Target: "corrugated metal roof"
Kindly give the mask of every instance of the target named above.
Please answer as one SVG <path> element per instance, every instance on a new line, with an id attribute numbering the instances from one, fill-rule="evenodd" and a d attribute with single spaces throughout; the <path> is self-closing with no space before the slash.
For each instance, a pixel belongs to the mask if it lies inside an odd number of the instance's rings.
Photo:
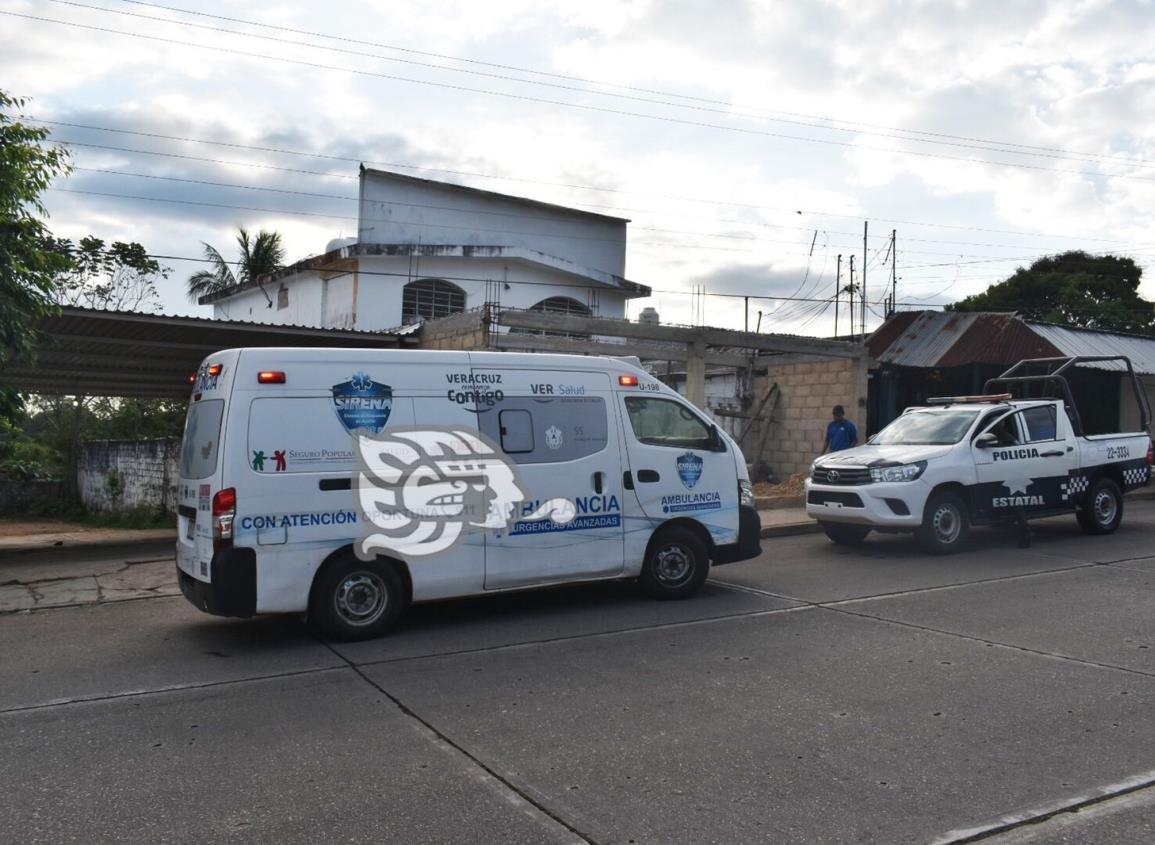
<path id="1" fill-rule="evenodd" d="M 897 313 L 868 340 L 868 351 L 880 362 L 897 366 L 928 368 L 963 366 L 974 363 L 1010 365 L 1027 358 L 1067 356 L 1127 356 L 1138 374 L 1155 374 L 1155 338 L 1077 328 L 1025 320 L 1011 313 L 959 313 L 935 311 Z M 1092 365 L 1102 370 L 1121 371 L 1123 364 L 1107 363 Z"/>
<path id="2" fill-rule="evenodd" d="M 940 360 L 978 319 L 984 315 L 973 313 L 958 313 L 935 311 L 924 311 L 884 350 L 875 355 L 879 361 L 900 366 L 928 368 L 938 366 Z"/>
<path id="3" fill-rule="evenodd" d="M 220 349 L 255 346 L 392 348 L 416 345 L 416 335 L 290 326 L 66 307 L 36 323 L 46 337 L 37 347 L 35 361 L 9 361 L 0 373 L 0 382 L 21 392 L 174 398 L 188 397 L 188 377 L 206 356 Z"/>
<path id="4" fill-rule="evenodd" d="M 1026 322 L 1030 328 L 1057 348 L 1062 356 L 1103 356 L 1124 355 L 1130 359 L 1135 372 L 1155 376 L 1155 339 L 1132 335 L 1111 333 L 1044 323 Z M 1100 370 L 1121 371 L 1125 369 L 1121 363 L 1104 362 L 1090 365 Z"/>

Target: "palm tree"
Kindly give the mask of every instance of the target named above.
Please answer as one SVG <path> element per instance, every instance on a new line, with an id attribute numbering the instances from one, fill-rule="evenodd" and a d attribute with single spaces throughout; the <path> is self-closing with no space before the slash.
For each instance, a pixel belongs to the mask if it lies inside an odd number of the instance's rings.
<path id="1" fill-rule="evenodd" d="M 282 267 L 285 253 L 280 233 L 274 231 L 260 230 L 253 238 L 244 227 L 238 227 L 237 241 L 240 255 L 236 273 L 216 248 L 202 241 L 205 257 L 211 269 L 197 271 L 188 278 L 187 291 L 189 298 L 195 302 L 202 297 L 218 293 L 260 279 L 271 274 Z"/>

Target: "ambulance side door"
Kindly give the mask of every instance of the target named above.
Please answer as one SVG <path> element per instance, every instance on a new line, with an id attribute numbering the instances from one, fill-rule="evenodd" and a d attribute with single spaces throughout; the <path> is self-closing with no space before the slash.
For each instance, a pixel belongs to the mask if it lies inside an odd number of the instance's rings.
<path id="1" fill-rule="evenodd" d="M 477 419 L 479 431 L 497 446 L 504 457 L 515 466 L 523 498 L 506 527 L 485 534 L 485 588 L 489 590 L 615 576 L 623 570 L 622 461 L 619 431 L 613 417 L 609 376 L 601 372 L 532 370 L 474 367 L 477 390 Z"/>

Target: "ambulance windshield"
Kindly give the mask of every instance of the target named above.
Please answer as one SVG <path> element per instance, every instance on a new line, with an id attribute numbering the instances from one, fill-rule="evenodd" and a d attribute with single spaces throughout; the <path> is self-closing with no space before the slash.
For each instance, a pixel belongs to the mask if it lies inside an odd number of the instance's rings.
<path id="1" fill-rule="evenodd" d="M 930 410 L 912 412 L 899 417 L 875 436 L 870 442 L 875 445 L 949 445 L 959 442 L 966 433 L 978 415 L 977 411 Z"/>

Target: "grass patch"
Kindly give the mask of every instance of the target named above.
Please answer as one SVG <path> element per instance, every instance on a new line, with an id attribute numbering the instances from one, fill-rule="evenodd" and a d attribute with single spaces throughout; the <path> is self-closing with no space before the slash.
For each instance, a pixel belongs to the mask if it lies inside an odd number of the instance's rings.
<path id="1" fill-rule="evenodd" d="M 90 511 L 77 501 L 51 501 L 35 503 L 18 511 L 8 511 L 1 515 L 8 520 L 43 520 L 58 521 L 102 528 L 137 529 L 176 528 L 176 516 L 153 507 L 143 507 L 110 512 Z"/>

